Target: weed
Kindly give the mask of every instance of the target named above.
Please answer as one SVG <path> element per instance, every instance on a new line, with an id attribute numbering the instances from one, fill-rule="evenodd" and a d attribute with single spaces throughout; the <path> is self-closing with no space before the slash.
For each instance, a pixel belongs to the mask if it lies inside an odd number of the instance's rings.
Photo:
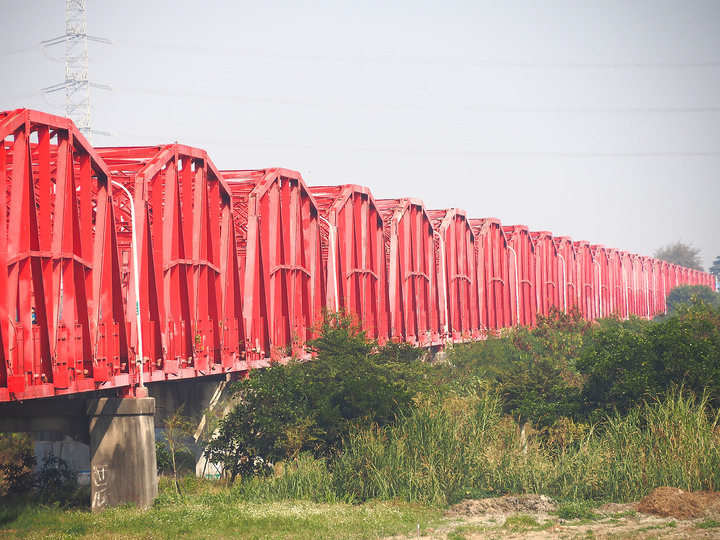
<path id="1" fill-rule="evenodd" d="M 713 434 L 718 422 L 704 399 L 697 399 L 678 393 L 670 393 L 664 400 L 639 406 L 624 417 L 617 416 L 604 424 L 590 429 L 568 446 L 565 441 L 561 450 L 531 434 L 522 443 L 513 420 L 501 416 L 497 397 L 489 390 L 479 395 L 451 396 L 419 403 L 414 411 L 403 415 L 395 425 L 384 427 L 373 426 L 352 430 L 341 453 L 331 463 L 336 492 L 345 500 L 396 499 L 442 505 L 455 503 L 468 498 L 481 498 L 509 493 L 543 493 L 557 499 L 594 501 L 602 499 L 622 502 L 639 499 L 655 486 L 673 485 L 689 491 L 699 491 L 720 484 L 720 440 Z M 574 519 L 597 519 L 578 505 L 564 509 Z M 617 450 L 633 448 L 632 452 Z"/>
<path id="2" fill-rule="evenodd" d="M 560 518 L 566 520 L 571 520 L 575 519 L 584 520 L 597 520 L 602 517 L 594 511 L 590 503 L 586 502 L 568 502 L 561 505 L 554 513 Z"/>
<path id="3" fill-rule="evenodd" d="M 716 528 L 720 527 L 720 521 L 714 519 L 708 518 L 701 522 L 696 524 L 695 527 L 703 529 Z"/>
<path id="4" fill-rule="evenodd" d="M 462 525 L 457 527 L 452 531 L 447 534 L 447 540 L 465 540 L 469 536 L 475 536 L 483 533 L 487 531 L 487 527 L 484 527 L 480 525 Z"/>
<path id="5" fill-rule="evenodd" d="M 633 510 L 627 510 L 627 511 L 615 513 L 611 514 L 611 518 L 616 519 L 631 517 L 634 517 L 638 514 Z"/>
<path id="6" fill-rule="evenodd" d="M 660 530 L 668 528 L 677 528 L 677 522 L 673 520 L 673 521 L 658 524 L 645 527 L 637 530 L 642 531 Z"/>
<path id="7" fill-rule="evenodd" d="M 525 514 L 516 514 L 507 518 L 502 528 L 515 532 L 522 532 L 532 530 L 543 530 L 550 527 L 554 524 L 549 521 L 543 523 L 539 522 L 532 516 Z"/>

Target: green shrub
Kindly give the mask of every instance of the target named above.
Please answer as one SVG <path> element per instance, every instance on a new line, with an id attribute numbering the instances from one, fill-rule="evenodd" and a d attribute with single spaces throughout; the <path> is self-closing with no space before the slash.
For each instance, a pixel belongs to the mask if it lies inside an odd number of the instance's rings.
<path id="1" fill-rule="evenodd" d="M 644 401 L 660 395 L 673 385 L 681 385 L 698 395 L 705 394 L 713 408 L 720 405 L 720 309 L 700 302 L 690 306 L 679 308 L 677 316 L 665 319 L 659 322 L 631 328 L 621 325 L 605 325 L 592 334 L 576 366 L 586 378 L 582 393 L 586 414 L 597 419 L 614 411 L 625 412 Z"/>
<path id="2" fill-rule="evenodd" d="M 680 285 L 673 288 L 666 297 L 667 313 L 664 317 L 671 317 L 676 315 L 685 307 L 690 306 L 699 301 L 715 307 L 720 307 L 720 293 L 714 291 L 709 287 L 705 285 Z"/>
<path id="3" fill-rule="evenodd" d="M 41 502 L 52 501 L 64 502 L 72 499 L 78 487 L 76 474 L 65 460 L 50 454 L 45 460 L 42 467 L 35 473 L 34 486 L 39 496 Z"/>
<path id="4" fill-rule="evenodd" d="M 547 318 L 539 314 L 536 328 L 520 327 L 503 330 L 502 334 L 491 334 L 486 341 L 452 347 L 448 355 L 448 366 L 440 369 L 444 382 L 452 387 L 470 391 L 478 380 L 485 380 L 497 385 L 503 398 L 503 411 L 513 416 L 521 425 L 528 421 L 540 427 L 549 426 L 558 418 L 574 415 L 579 405 L 578 397 L 583 383 L 575 368 L 575 362 L 583 349 L 584 335 L 591 330 L 591 324 L 583 320 L 579 312 L 574 310 L 567 314 L 554 308 Z"/>
<path id="5" fill-rule="evenodd" d="M 393 422 L 398 413 L 411 407 L 414 396 L 428 385 L 427 373 L 430 367 L 419 360 L 420 349 L 392 343 L 380 348 L 368 338 L 353 318 L 336 313 L 326 313 L 317 338 L 308 344 L 318 356 L 311 362 L 293 361 L 287 364 L 273 363 L 266 369 L 253 371 L 249 379 L 243 380 L 235 386 L 236 402 L 229 414 L 219 422 L 219 428 L 206 445 L 208 460 L 222 464 L 232 483 L 237 475 L 248 476 L 268 473 L 270 464 L 296 458 L 301 452 L 308 452 L 318 457 L 328 457 L 339 447 L 353 424 L 375 424 L 383 426 Z"/>
<path id="6" fill-rule="evenodd" d="M 30 491 L 33 487 L 35 479 L 35 469 L 36 461 L 34 451 L 33 439 L 25 433 L 1 433 L 0 438 L 0 497 L 7 495 L 18 495 Z"/>

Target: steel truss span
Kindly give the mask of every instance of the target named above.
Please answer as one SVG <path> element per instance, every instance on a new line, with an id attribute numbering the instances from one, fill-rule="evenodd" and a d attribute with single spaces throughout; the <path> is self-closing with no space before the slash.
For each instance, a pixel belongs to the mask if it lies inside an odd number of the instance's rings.
<path id="1" fill-rule="evenodd" d="M 16 401 L 101 390 L 132 396 L 137 385 L 219 374 L 244 374 L 275 359 L 307 355 L 306 342 L 313 337 L 324 310 L 342 310 L 356 317 L 368 336 L 382 343 L 393 340 L 431 348 L 480 338 L 503 327 L 535 324 L 537 314 L 578 309 L 586 319 L 637 316 L 651 318 L 666 311 L 666 294 L 679 284 L 715 286 L 713 275 L 651 258 L 516 225 L 505 226 L 493 218 L 471 218 L 461 209 L 430 210 L 418 199 L 375 200 L 367 187 L 355 185 L 307 186 L 299 173 L 285 169 L 219 171 L 205 151 L 175 143 L 146 147 L 93 148 L 70 120 L 34 110 L 0 111 L 0 187 L 6 198 L 6 216 L 0 226 L 0 296 L 0 401 Z"/>

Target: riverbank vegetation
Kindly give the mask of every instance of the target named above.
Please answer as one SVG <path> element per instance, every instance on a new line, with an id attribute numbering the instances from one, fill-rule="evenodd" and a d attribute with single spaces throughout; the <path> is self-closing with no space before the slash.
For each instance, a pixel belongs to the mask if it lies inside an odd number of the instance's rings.
<path id="1" fill-rule="evenodd" d="M 589 324 L 575 312 L 540 317 L 536 328 L 514 328 L 480 341 L 450 348 L 445 362 L 435 365 L 417 358 L 417 350 L 393 345 L 379 347 L 369 342 L 352 318 L 329 314 L 318 339 L 313 342 L 318 358 L 310 363 L 277 364 L 236 385 L 233 412 L 217 423 L 208 443 L 209 454 L 224 465 L 228 482 L 284 490 L 278 486 L 301 485 L 309 500 L 401 500 L 443 506 L 464 498 L 519 493 L 542 493 L 558 499 L 623 502 L 639 498 L 655 487 L 669 485 L 688 490 L 716 490 L 720 484 L 720 440 L 718 436 L 718 406 L 720 402 L 720 308 L 697 299 L 673 308 L 675 315 L 653 321 L 608 319 Z"/>
<path id="2" fill-rule="evenodd" d="M 720 489 L 720 307 L 696 298 L 673 307 L 673 315 L 652 321 L 608 319 L 589 323 L 573 312 L 540 317 L 536 328 L 512 328 L 481 341 L 452 347 L 442 362 L 432 362 L 416 349 L 396 344 L 381 346 L 367 339 L 356 320 L 341 314 L 327 314 L 312 347 L 317 357 L 311 362 L 295 361 L 252 372 L 250 378 L 236 383 L 222 417 L 209 418 L 205 441 L 207 455 L 223 467 L 225 478 L 212 482 L 188 477 L 163 487 L 152 511 L 136 520 L 165 520 L 169 536 L 196 536 L 208 522 L 219 523 L 224 535 L 262 536 L 265 522 L 274 535 L 367 537 L 406 533 L 438 523 L 440 509 L 465 499 L 517 494 L 543 494 L 570 504 L 637 501 L 658 486 L 672 486 L 691 491 Z M 33 508 L 17 506 L 0 514 L 0 530 L 29 531 Z M 312 515 L 335 515 L 317 529 L 291 531 L 285 519 L 313 521 Z M 111 509 L 98 519 L 86 513 L 72 523 L 81 529 L 104 520 L 123 520 Z M 376 527 L 363 528 L 368 519 L 379 520 Z M 251 521 L 260 529 L 243 529 Z M 199 536 L 213 536 L 211 528 Z"/>

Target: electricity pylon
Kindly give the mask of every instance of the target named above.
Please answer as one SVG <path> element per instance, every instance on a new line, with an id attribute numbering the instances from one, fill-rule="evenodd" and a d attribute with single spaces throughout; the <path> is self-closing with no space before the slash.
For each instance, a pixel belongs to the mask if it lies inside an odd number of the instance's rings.
<path id="1" fill-rule="evenodd" d="M 66 47 L 65 62 L 66 69 L 65 82 L 45 88 L 41 92 L 49 93 L 65 89 L 65 115 L 72 120 L 83 135 L 91 142 L 92 138 L 90 99 L 90 86 L 111 91 L 111 87 L 90 83 L 88 73 L 88 51 L 87 44 L 88 40 L 111 44 L 111 40 L 88 36 L 86 29 L 86 17 L 85 0 L 67 0 L 66 15 L 66 35 L 42 42 L 45 47 L 59 44 L 65 42 Z"/>

